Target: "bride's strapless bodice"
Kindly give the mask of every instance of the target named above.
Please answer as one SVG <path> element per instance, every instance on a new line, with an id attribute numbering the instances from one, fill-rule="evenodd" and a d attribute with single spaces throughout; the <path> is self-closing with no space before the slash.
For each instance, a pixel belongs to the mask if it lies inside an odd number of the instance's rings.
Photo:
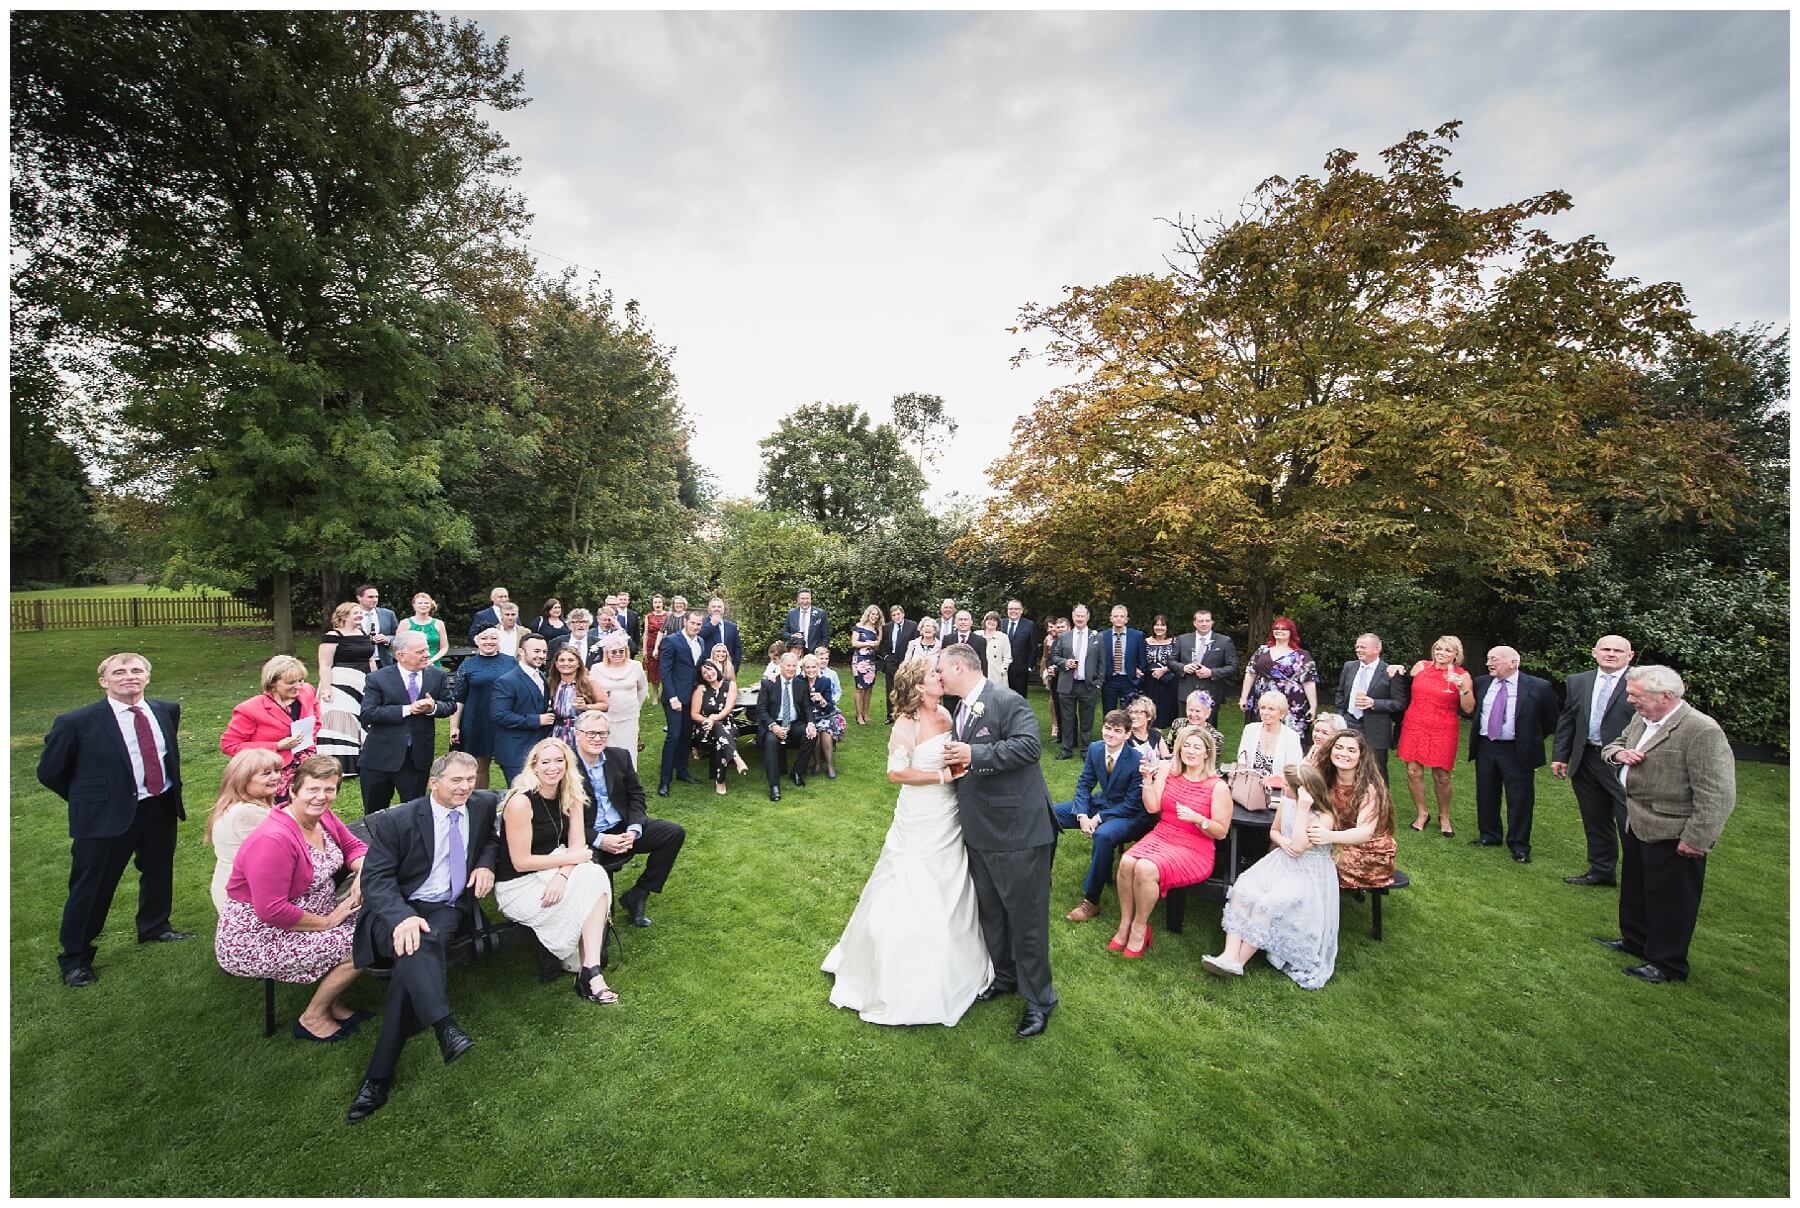
<path id="1" fill-rule="evenodd" d="M 945 767 L 944 747 L 950 735 L 948 730 L 926 740 L 915 747 L 912 752 L 911 767 L 916 770 L 937 771 Z"/>

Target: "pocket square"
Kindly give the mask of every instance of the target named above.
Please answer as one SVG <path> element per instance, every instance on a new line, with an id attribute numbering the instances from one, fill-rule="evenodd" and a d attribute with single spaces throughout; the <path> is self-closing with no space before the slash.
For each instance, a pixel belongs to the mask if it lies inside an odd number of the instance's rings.
<path id="1" fill-rule="evenodd" d="M 975 737 L 986 738 L 992 737 L 992 733 L 990 729 L 983 727 L 977 731 Z"/>

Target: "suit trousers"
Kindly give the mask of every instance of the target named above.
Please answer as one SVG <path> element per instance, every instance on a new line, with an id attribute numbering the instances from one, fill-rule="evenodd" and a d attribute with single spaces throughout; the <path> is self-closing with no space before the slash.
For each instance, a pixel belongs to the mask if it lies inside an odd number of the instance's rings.
<path id="1" fill-rule="evenodd" d="M 1155 817 L 1145 815 L 1140 817 L 1107 819 L 1097 826 L 1092 837 L 1092 858 L 1081 889 L 1084 900 L 1098 904 L 1105 887 L 1113 878 L 1113 862 L 1119 848 L 1142 837 L 1152 829 L 1155 823 Z M 1072 801 L 1055 804 L 1054 811 L 1059 826 L 1066 830 L 1077 829 L 1079 825 Z"/>
<path id="2" fill-rule="evenodd" d="M 1095 690 L 1092 683 L 1077 686 L 1067 693 L 1057 693 L 1061 709 L 1060 724 L 1061 750 L 1071 755 L 1078 749 L 1084 753 L 1090 743 L 1094 720 Z"/>
<path id="3" fill-rule="evenodd" d="M 675 779 L 692 781 L 686 768 L 693 737 L 691 720 L 686 709 L 677 711 L 664 704 L 664 711 L 667 730 L 664 741 L 659 782 L 659 787 L 666 787 Z"/>
<path id="4" fill-rule="evenodd" d="M 369 768 L 365 764 L 358 771 L 364 816 L 385 808 L 393 803 L 396 790 L 402 802 L 412 801 L 427 794 L 428 772 L 407 765 L 396 771 L 380 771 Z M 508 785 L 519 769 L 501 768 Z"/>
<path id="5" fill-rule="evenodd" d="M 1102 695 L 1103 711 L 1109 712 L 1116 708 L 1122 708 L 1128 700 L 1140 694 L 1140 688 L 1130 675 L 1120 675 L 1108 674 L 1102 683 Z"/>
<path id="6" fill-rule="evenodd" d="M 1674 979 L 1685 980 L 1690 973 L 1686 955 L 1696 924 L 1703 888 L 1706 858 L 1681 856 L 1675 840 L 1647 842 L 1627 830 L 1623 839 L 1619 914 L 1621 938 L 1627 951 L 1638 954 Z"/>
<path id="7" fill-rule="evenodd" d="M 648 818 L 631 850 L 625 853 L 607 854 L 595 849 L 594 860 L 613 878 L 634 858 L 640 855 L 647 857 L 645 868 L 632 887 L 629 893 L 661 893 L 685 839 L 685 829 L 678 824 L 662 819 Z M 607 833 L 617 834 L 625 832 L 626 824 L 621 821 L 609 829 Z"/>
<path id="8" fill-rule="evenodd" d="M 370 934 L 378 957 L 392 959 L 388 998 L 379 1035 L 364 1077 L 385 1079 L 393 1077 L 405 1040 L 423 1027 L 435 1025 L 450 1015 L 447 994 L 448 949 L 467 917 L 464 909 L 454 904 L 410 903 L 431 930 L 421 933 L 419 948 L 409 956 L 394 954 L 391 931 L 375 926 Z"/>
<path id="9" fill-rule="evenodd" d="M 1525 767 L 1515 742 L 1489 740 L 1482 745 L 1475 760 L 1479 838 L 1496 843 L 1503 841 L 1514 851 L 1529 854 L 1534 801 L 1534 770 Z M 1506 825 L 1504 838 L 1501 829 L 1501 800 L 1503 789 L 1506 803 Z"/>
<path id="10" fill-rule="evenodd" d="M 1616 878 L 1621 839 L 1626 830 L 1627 814 L 1625 794 L 1617 779 L 1617 769 L 1602 760 L 1600 746 L 1589 745 L 1571 778 L 1571 786 L 1577 801 L 1586 839 L 1588 873 L 1608 878 Z"/>
<path id="11" fill-rule="evenodd" d="M 1015 987 L 1030 1007 L 1046 1011 L 1059 1001 L 1052 983 L 1049 955 L 1049 905 L 1051 872 L 1055 842 L 1025 849 L 988 851 L 968 848 L 969 868 L 976 894 L 981 928 L 995 972 L 994 984 L 1003 989 Z"/>
<path id="12" fill-rule="evenodd" d="M 791 750 L 795 753 L 793 768 L 795 775 L 804 776 L 810 768 L 810 760 L 816 744 L 816 737 L 808 738 L 805 733 L 805 723 L 797 721 L 788 727 L 787 740 L 783 740 L 775 733 L 773 725 L 765 726 L 760 737 L 766 778 L 770 788 L 777 787 L 786 769 L 786 753 Z"/>
<path id="13" fill-rule="evenodd" d="M 1346 714 L 1345 719 L 1348 727 L 1363 735 L 1365 741 L 1375 758 L 1379 772 L 1385 784 L 1389 782 L 1389 773 L 1388 760 L 1390 748 L 1386 746 L 1377 746 L 1368 738 L 1363 719 Z"/>
<path id="14" fill-rule="evenodd" d="M 1028 674 L 1022 660 L 1016 660 L 1007 668 L 1007 676 L 1008 686 L 1015 692 L 1022 696 L 1026 696 L 1031 682 L 1035 677 Z"/>
<path id="15" fill-rule="evenodd" d="M 884 662 L 883 667 L 885 690 L 885 701 L 887 713 L 886 719 L 889 724 L 893 723 L 895 716 L 893 706 L 893 678 L 898 666 L 888 664 Z"/>
<path id="16" fill-rule="evenodd" d="M 131 827 L 123 835 L 72 840 L 69 892 L 61 924 L 58 963 L 63 972 L 91 965 L 97 951 L 94 942 L 103 929 L 117 886 L 133 856 L 140 876 L 136 931 L 141 940 L 169 929 L 172 905 L 173 865 L 177 842 L 177 822 L 173 791 L 139 801 Z"/>

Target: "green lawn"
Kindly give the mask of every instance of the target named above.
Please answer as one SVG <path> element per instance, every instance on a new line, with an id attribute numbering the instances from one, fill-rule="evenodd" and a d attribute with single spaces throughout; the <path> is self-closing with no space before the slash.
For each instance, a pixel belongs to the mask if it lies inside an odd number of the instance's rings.
<path id="1" fill-rule="evenodd" d="M 524 949 L 452 971 L 451 998 L 478 1048 L 450 1070 L 426 1036 L 409 1045 L 389 1107 L 355 1130 L 341 1123 L 375 1033 L 333 1047 L 303 1046 L 284 1034 L 306 991 L 281 991 L 283 1035 L 260 1037 L 260 986 L 218 972 L 207 939 L 141 950 L 131 940 L 136 873 L 129 873 L 100 944 L 98 987 L 64 989 L 53 962 L 68 862 L 64 806 L 33 780 L 41 737 L 56 712 L 92 699 L 105 635 L 54 632 L 13 637 L 12 1188 L 14 1195 L 907 1195 L 1054 1196 L 1396 1195 L 1784 1195 L 1789 1192 L 1788 779 L 1785 767 L 1740 766 L 1740 804 L 1711 863 L 1689 984 L 1652 988 L 1618 975 L 1626 961 L 1588 941 L 1615 930 L 1616 894 L 1561 884 L 1582 866 L 1580 828 L 1568 787 L 1542 774 L 1532 866 L 1473 848 L 1473 779 L 1458 769 L 1455 841 L 1401 831 L 1400 861 L 1414 885 L 1388 902 L 1384 943 L 1369 938 L 1368 907 L 1346 903 L 1337 976 L 1311 994 L 1259 963 L 1241 983 L 1206 978 L 1198 958 L 1218 946 L 1217 905 L 1190 908 L 1185 935 L 1159 934 L 1148 959 L 1127 964 L 1104 950 L 1111 923 L 1065 924 L 1088 854 L 1078 838 L 1058 848 L 1052 954 L 1062 1004 L 1043 1039 L 1016 1041 L 1017 999 L 975 1007 L 957 1028 L 880 1029 L 830 1006 L 819 964 L 852 908 L 890 820 L 883 726 L 852 730 L 835 784 L 819 778 L 770 805 L 756 768 L 723 799 L 688 785 L 651 808 L 686 825 L 690 838 L 649 931 L 627 930 L 625 959 L 608 975 L 626 1001 L 610 1009 L 579 1003 L 565 983 L 540 987 Z M 189 816 L 177 862 L 176 924 L 211 937 L 210 856 L 199 827 L 223 763 L 215 744 L 232 704 L 250 693 L 267 643 L 191 630 L 147 629 L 130 640 L 156 664 L 152 694 L 181 698 Z M 1045 762 L 1053 793 L 1070 793 L 1078 764 Z M 383 985 L 364 980 L 354 994 L 378 1007 Z"/>
<path id="2" fill-rule="evenodd" d="M 115 584 L 12 592 L 10 597 L 15 600 L 42 599 L 163 597 L 173 598 L 188 597 L 210 598 L 228 593 L 200 586 L 192 586 L 173 590 L 142 584 Z"/>

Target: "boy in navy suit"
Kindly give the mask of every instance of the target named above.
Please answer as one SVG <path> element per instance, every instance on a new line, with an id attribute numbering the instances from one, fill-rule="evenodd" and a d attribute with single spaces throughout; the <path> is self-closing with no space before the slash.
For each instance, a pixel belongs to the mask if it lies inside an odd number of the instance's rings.
<path id="1" fill-rule="evenodd" d="M 1078 828 L 1093 841 L 1092 859 L 1083 886 L 1083 899 L 1064 917 L 1071 922 L 1086 922 L 1098 913 L 1101 894 L 1112 873 L 1114 852 L 1146 834 L 1155 823 L 1143 807 L 1139 751 L 1128 743 L 1131 722 L 1126 710 L 1116 709 L 1104 715 L 1101 739 L 1090 744 L 1073 800 L 1053 806 L 1058 823 L 1064 830 Z"/>

